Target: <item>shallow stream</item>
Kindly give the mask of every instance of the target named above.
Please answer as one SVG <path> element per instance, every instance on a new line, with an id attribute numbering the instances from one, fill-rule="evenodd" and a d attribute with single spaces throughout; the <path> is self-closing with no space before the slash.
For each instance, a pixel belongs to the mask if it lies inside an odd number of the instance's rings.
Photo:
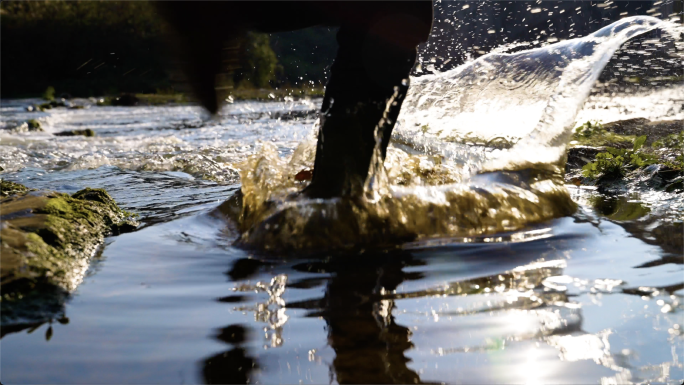
<path id="1" fill-rule="evenodd" d="M 344 246 L 350 241 L 332 227 L 330 239 L 311 240 L 297 230 L 313 223 L 331 224 L 335 216 L 319 213 L 337 202 L 288 202 L 287 193 L 302 187 L 291 176 L 311 165 L 310 144 L 321 100 L 234 102 L 212 119 L 195 106 L 58 108 L 43 112 L 26 112 L 37 100 L 4 100 L 1 109 L 0 163 L 3 177 L 32 187 L 72 193 L 84 187 L 104 187 L 124 208 L 142 215 L 139 230 L 107 239 L 77 290 L 50 321 L 2 334 L 2 383 L 422 383 L 681 383 L 684 378 L 684 278 L 682 267 L 682 217 L 684 198 L 679 194 L 634 188 L 618 196 L 604 196 L 589 188 L 563 185 L 560 164 L 573 124 L 591 119 L 610 121 L 636 117 L 665 120 L 683 119 L 684 87 L 673 85 L 623 95 L 598 92 L 596 81 L 607 62 L 626 40 L 657 27 L 658 20 L 645 17 L 622 21 L 591 36 L 510 55 L 494 54 L 451 71 L 415 78 L 385 166 L 376 164 L 366 189 L 366 202 L 354 210 L 355 234 L 370 242 L 370 247 L 324 251 L 279 252 L 281 246 L 333 243 Z M 216 208 L 246 185 L 256 207 L 267 200 L 275 201 L 262 214 L 262 228 L 246 231 Z M 413 235 L 412 241 L 378 249 L 371 244 L 385 235 Z M 385 218 L 381 234 L 361 230 L 367 217 Z M 60 137 L 52 133 L 92 128 L 95 137 Z M 302 222 L 276 232 L 265 225 L 291 220 L 293 211 Z M 39 119 L 43 132 L 24 130 L 22 123 L 29 119 Z M 533 66 L 533 75 L 521 75 Z"/>

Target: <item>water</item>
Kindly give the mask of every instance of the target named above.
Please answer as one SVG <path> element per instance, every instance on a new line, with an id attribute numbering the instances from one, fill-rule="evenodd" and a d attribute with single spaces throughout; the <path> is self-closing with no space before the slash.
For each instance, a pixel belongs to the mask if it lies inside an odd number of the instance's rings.
<path id="1" fill-rule="evenodd" d="M 47 113 L 25 112 L 26 100 L 2 102 L 0 161 L 4 177 L 33 187 L 73 192 L 85 186 L 106 188 L 124 208 L 141 214 L 143 225 L 137 232 L 109 238 L 76 292 L 57 309 L 51 322 L 17 326 L 2 338 L 2 381 L 9 383 L 217 383 L 438 382 L 461 383 L 680 383 L 684 380 L 683 307 L 681 196 L 636 188 L 621 197 L 604 197 L 590 189 L 564 186 L 554 154 L 564 149 L 563 138 L 576 120 L 598 117 L 607 121 L 635 117 L 681 120 L 683 87 L 676 85 L 616 96 L 595 91 L 580 109 L 606 62 L 626 39 L 657 26 L 656 19 L 639 17 L 598 32 L 596 36 L 508 56 L 491 56 L 447 73 L 415 79 L 384 169 L 376 165 L 362 203 L 294 200 L 287 195 L 304 185 L 291 176 L 312 164 L 311 140 L 320 101 L 236 102 L 211 121 L 196 107 L 92 107 L 80 110 L 55 109 Z M 454 101 L 462 87 L 495 87 L 491 92 L 501 94 L 500 79 L 516 79 L 514 66 L 496 67 L 497 63 L 535 58 L 567 48 L 579 52 L 565 63 L 574 69 L 569 78 L 553 76 L 537 72 L 520 87 L 506 87 L 522 98 L 491 98 L 485 91 L 469 103 Z M 230 220 L 218 207 L 242 186 L 248 206 L 274 201 L 247 225 Z M 462 84 L 462 73 L 493 62 L 483 84 Z M 338 250 L 283 252 L 279 246 L 331 244 L 338 241 Z M 95 138 L 49 136 L 49 132 L 93 128 Z M 47 132 L 21 132 L 20 122 L 38 117 Z M 296 232 L 298 224 L 320 224 L 318 234 Z M 411 239 L 398 247 L 378 248 L 384 239 Z M 518 128 L 505 127 L 505 140 L 491 141 L 501 135 L 501 115 Z M 358 241 L 364 249 L 346 250 L 349 241 Z M 265 226 L 291 224 L 289 233 Z M 519 151 L 531 142 L 544 151 Z M 432 94 L 432 104 L 418 103 Z M 322 211 L 337 209 L 338 218 Z"/>

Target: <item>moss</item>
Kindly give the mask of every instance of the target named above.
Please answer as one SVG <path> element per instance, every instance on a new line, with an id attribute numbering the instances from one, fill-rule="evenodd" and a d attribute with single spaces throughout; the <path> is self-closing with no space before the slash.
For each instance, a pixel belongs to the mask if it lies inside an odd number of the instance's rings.
<path id="1" fill-rule="evenodd" d="M 662 148 L 667 148 L 674 149 L 682 151 L 684 148 L 684 131 L 669 135 L 666 137 L 656 141 L 652 145 L 652 147 L 657 149 Z"/>
<path id="2" fill-rule="evenodd" d="M 53 100 L 48 102 L 40 104 L 41 105 L 36 106 L 36 110 L 41 111 L 43 111 L 58 107 L 66 107 L 66 102 L 65 104 L 64 100 L 59 101 Z"/>
<path id="3" fill-rule="evenodd" d="M 85 129 L 81 130 L 75 130 L 63 131 L 53 134 L 56 136 L 78 136 L 93 137 L 95 136 L 95 132 L 91 129 Z"/>
<path id="4" fill-rule="evenodd" d="M 16 194 L 2 200 L 0 206 L 4 219 L 0 233 L 3 260 L 0 266 L 3 297 L 3 325 L 6 320 L 5 313 L 12 314 L 12 301 L 21 299 L 39 287 L 51 287 L 67 293 L 75 289 L 83 278 L 91 257 L 95 254 L 106 235 L 134 229 L 138 226 L 131 214 L 120 209 L 112 198 L 102 189 L 86 188 L 72 195 L 46 191 L 29 194 Z M 32 298 L 43 298 L 35 292 Z M 15 187 L 16 191 L 28 191 L 24 186 L 24 190 Z"/>
<path id="5" fill-rule="evenodd" d="M 637 138 L 633 135 L 622 135 L 606 130 L 600 122 L 587 122 L 576 128 L 572 138 L 576 145 L 591 146 L 595 147 L 602 146 L 623 147 L 626 146 L 630 147 L 632 142 Z"/>
<path id="6" fill-rule="evenodd" d="M 34 131 L 42 131 L 42 127 L 40 121 L 39 121 L 35 119 L 31 119 L 27 121 L 27 123 L 29 130 Z"/>
<path id="7" fill-rule="evenodd" d="M 668 162 L 664 161 L 656 156 L 641 150 L 646 140 L 646 136 L 641 136 L 635 139 L 632 150 L 628 150 L 608 147 L 605 152 L 601 152 L 597 154 L 594 162 L 587 163 L 583 168 L 583 175 L 592 179 L 607 178 L 619 178 L 624 176 L 630 171 L 655 164 L 662 163 L 668 166 L 673 166 Z"/>
<path id="8" fill-rule="evenodd" d="M 28 188 L 20 184 L 9 181 L 3 179 L 0 182 L 0 196 L 5 197 L 18 194 L 23 194 L 29 191 Z"/>
<path id="9" fill-rule="evenodd" d="M 140 100 L 140 104 L 147 105 L 155 105 L 174 104 L 178 104 L 187 103 L 187 98 L 184 94 L 178 93 L 171 94 L 134 94 Z"/>

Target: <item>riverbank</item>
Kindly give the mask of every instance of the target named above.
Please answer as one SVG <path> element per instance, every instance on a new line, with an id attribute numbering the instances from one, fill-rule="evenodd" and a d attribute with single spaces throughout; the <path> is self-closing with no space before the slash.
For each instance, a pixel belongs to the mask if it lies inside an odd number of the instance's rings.
<path id="1" fill-rule="evenodd" d="M 605 123 L 587 122 L 575 129 L 567 154 L 566 173 L 566 182 L 577 185 L 593 186 L 604 192 L 618 193 L 638 185 L 650 189 L 679 193 L 684 191 L 684 121 L 679 120 L 667 121 L 651 121 L 641 118 Z"/>

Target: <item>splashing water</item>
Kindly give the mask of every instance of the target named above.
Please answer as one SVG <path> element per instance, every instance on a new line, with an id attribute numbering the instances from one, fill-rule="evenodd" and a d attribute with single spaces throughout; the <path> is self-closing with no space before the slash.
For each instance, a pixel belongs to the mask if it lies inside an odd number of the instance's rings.
<path id="1" fill-rule="evenodd" d="M 241 218 L 242 244 L 273 249 L 348 247 L 361 244 L 385 245 L 438 237 L 472 237 L 519 230 L 531 224 L 571 214 L 576 208 L 563 184 L 562 169 L 566 147 L 578 113 L 605 65 L 620 46 L 631 38 L 659 28 L 679 37 L 678 26 L 652 17 L 638 16 L 620 20 L 588 36 L 512 54 L 492 53 L 450 71 L 414 78 L 395 129 L 393 144 L 383 165 L 375 157 L 366 186 L 366 196 L 350 199 L 310 200 L 294 195 L 304 184 L 295 177 L 301 170 L 312 168 L 314 153 L 313 135 L 296 150 L 290 160 L 280 159 L 274 146 L 266 145 L 239 167 L 244 197 Z"/>

